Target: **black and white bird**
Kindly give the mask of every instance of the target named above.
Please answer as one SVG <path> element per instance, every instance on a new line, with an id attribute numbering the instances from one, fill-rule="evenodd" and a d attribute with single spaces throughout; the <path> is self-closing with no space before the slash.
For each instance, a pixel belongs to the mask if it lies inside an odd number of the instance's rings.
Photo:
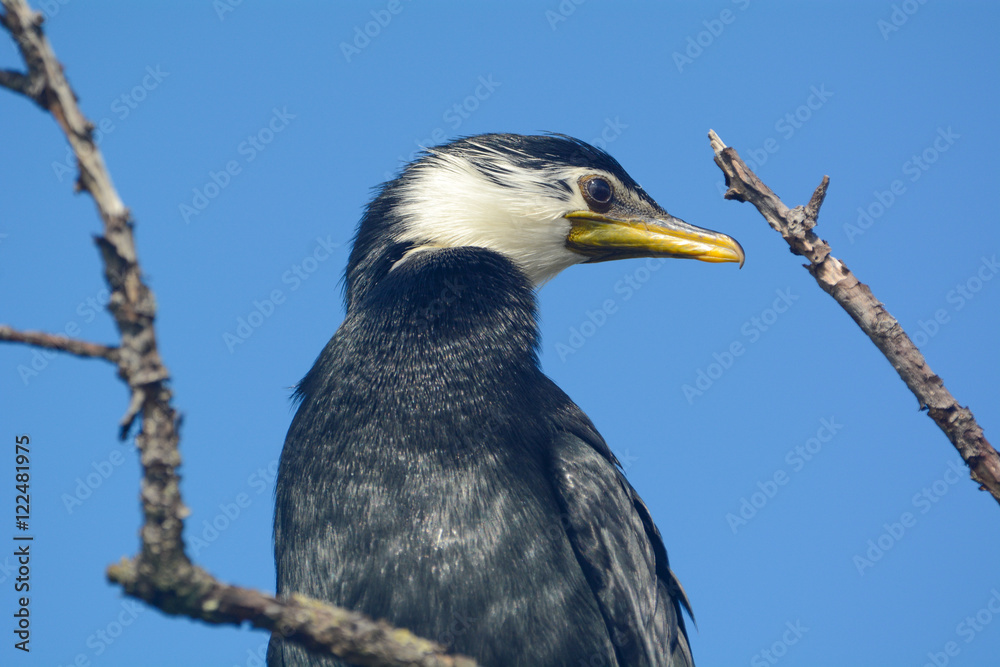
<path id="1" fill-rule="evenodd" d="M 690 225 L 668 214 L 605 152 L 568 136 L 489 134 L 465 138 L 430 150 L 378 190 L 360 222 L 346 272 L 346 318 L 295 391 L 300 405 L 286 437 L 277 479 L 274 534 L 278 594 L 301 593 L 386 620 L 492 667 L 576 665 L 660 666 L 693 664 L 681 610 L 690 609 L 649 511 L 590 420 L 539 368 L 535 290 L 573 264 L 639 257 L 674 257 L 743 264 L 743 248 L 729 236 Z M 316 655 L 274 636 L 269 653 L 269 666 L 336 665 L 335 659 Z"/>

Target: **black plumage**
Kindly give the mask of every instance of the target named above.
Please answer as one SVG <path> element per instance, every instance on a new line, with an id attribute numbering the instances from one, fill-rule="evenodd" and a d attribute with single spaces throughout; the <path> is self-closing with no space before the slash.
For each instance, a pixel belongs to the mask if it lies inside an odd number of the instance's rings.
<path id="1" fill-rule="evenodd" d="M 444 247 L 402 258 L 414 243 L 397 241 L 397 209 L 412 169 L 380 190 L 361 222 L 347 271 L 347 315 L 296 391 L 301 402 L 288 433 L 278 472 L 274 537 L 279 595 L 299 592 L 387 620 L 491 666 L 540 665 L 692 665 L 682 611 L 688 604 L 669 566 L 663 543 L 648 511 L 590 420 L 539 368 L 535 288 L 514 260 L 486 247 Z M 492 135 L 475 139 L 510 147 L 513 168 L 539 172 L 559 162 L 607 171 L 648 199 L 614 160 L 601 151 L 565 138 Z M 335 660 L 314 655 L 275 637 L 269 652 L 269 665 L 336 665 Z M 491 179 L 507 180 L 493 163 L 483 166 Z M 570 189 L 570 183 L 549 183 L 554 190 Z M 439 150 L 464 151 L 461 142 Z"/>

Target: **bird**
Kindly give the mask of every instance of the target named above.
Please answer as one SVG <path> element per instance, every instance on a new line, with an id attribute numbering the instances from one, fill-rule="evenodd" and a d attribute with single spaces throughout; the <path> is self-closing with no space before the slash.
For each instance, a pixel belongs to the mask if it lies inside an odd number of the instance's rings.
<path id="1" fill-rule="evenodd" d="M 692 613 L 650 512 L 591 420 L 540 368 L 536 290 L 574 264 L 643 257 L 687 258 L 744 264 L 743 248 L 731 236 L 694 226 L 667 213 L 606 151 L 563 134 L 495 134 L 469 136 L 427 149 L 375 192 L 358 225 L 344 278 L 346 316 L 293 393 L 298 406 L 284 443 L 275 484 L 274 546 L 278 596 L 301 594 L 386 620 L 488 666 L 688 666 L 693 664 L 684 615 Z M 274 633 L 267 653 L 270 667 L 341 665 L 334 657 L 314 654 Z"/>

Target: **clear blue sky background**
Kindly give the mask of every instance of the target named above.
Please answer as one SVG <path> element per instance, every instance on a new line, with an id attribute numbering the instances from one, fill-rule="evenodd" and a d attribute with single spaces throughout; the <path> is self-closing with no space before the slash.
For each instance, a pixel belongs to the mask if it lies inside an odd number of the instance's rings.
<path id="1" fill-rule="evenodd" d="M 594 420 L 652 510 L 699 620 L 691 642 L 700 665 L 995 665 L 1000 646 L 1000 508 L 959 470 L 960 459 L 879 353 L 749 205 L 725 201 L 706 135 L 710 128 L 759 166 L 759 173 L 789 205 L 804 204 L 825 173 L 832 181 L 818 231 L 919 342 L 932 368 L 998 442 L 999 231 L 995 205 L 1000 12 L 995 3 L 883 2 L 766 3 L 751 0 L 681 3 L 573 2 L 235 4 L 220 15 L 221 2 L 121 3 L 47 0 L 47 31 L 88 116 L 104 128 L 101 145 L 121 195 L 136 217 L 140 256 L 159 303 L 159 341 L 182 413 L 183 493 L 191 512 L 185 531 L 198 562 L 226 581 L 273 591 L 271 540 L 273 474 L 292 410 L 288 395 L 342 320 L 341 276 L 357 219 L 371 190 L 422 145 L 482 131 L 561 132 L 604 145 L 665 208 L 690 222 L 734 235 L 746 248 L 747 266 L 637 260 L 571 268 L 540 291 L 544 368 Z M 256 665 L 268 637 L 258 631 L 210 627 L 133 605 L 103 578 L 106 565 L 137 550 L 138 466 L 135 451 L 115 440 L 128 395 L 108 365 L 0 345 L 2 541 L 12 544 L 14 436 L 30 433 L 32 452 L 31 656 L 13 650 L 12 546 L 0 547 L 0 663 L 33 665 Z M 87 341 L 115 341 L 92 237 L 100 229 L 90 198 L 73 195 L 65 142 L 51 119 L 25 100 L 0 91 L 0 320 L 20 328 L 79 332 Z M 258 324 L 243 341 L 226 345 L 242 317 Z M 0 67 L 21 65 L 3 34 Z"/>

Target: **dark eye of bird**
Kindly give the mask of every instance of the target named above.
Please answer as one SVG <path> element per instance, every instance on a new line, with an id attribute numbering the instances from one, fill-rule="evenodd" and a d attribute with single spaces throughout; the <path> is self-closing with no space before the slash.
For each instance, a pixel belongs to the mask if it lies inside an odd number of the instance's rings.
<path id="1" fill-rule="evenodd" d="M 613 195 L 612 187 L 606 179 L 599 177 L 593 177 L 588 179 L 584 185 L 584 191 L 590 203 L 595 204 L 600 206 L 608 204 L 611 200 Z"/>

